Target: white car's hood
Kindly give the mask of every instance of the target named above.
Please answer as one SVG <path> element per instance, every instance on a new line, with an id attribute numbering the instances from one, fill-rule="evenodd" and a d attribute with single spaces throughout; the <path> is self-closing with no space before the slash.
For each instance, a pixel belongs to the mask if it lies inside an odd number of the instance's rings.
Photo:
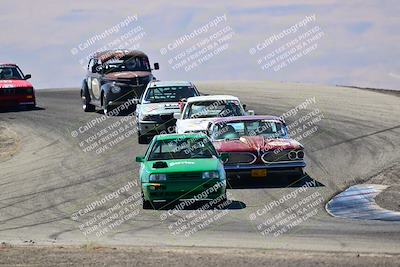
<path id="1" fill-rule="evenodd" d="M 180 133 L 191 132 L 195 132 L 207 130 L 207 128 L 210 122 L 212 122 L 219 118 L 200 118 L 198 119 L 192 119 L 178 120 L 177 123 L 177 132 Z"/>

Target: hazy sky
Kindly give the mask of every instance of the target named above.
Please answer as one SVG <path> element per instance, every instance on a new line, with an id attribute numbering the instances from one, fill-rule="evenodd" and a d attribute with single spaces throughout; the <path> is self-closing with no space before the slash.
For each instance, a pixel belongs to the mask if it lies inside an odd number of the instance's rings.
<path id="1" fill-rule="evenodd" d="M 25 73 L 32 73 L 32 83 L 38 88 L 79 87 L 85 74 L 83 66 L 87 64 L 86 57 L 95 51 L 106 47 L 113 48 L 120 46 L 124 48 L 138 47 L 149 55 L 151 62 L 160 62 L 160 70 L 154 72 L 157 78 L 164 80 L 267 80 L 329 84 L 339 84 L 398 89 L 400 84 L 400 5 L 399 1 L 366 0 L 362 1 L 317 0 L 247 1 L 146 1 L 98 0 L 94 1 L 52 0 L 1 0 L 0 15 L 1 30 L 0 41 L 0 62 L 17 62 Z M 283 68 L 277 68 L 280 63 Z"/>

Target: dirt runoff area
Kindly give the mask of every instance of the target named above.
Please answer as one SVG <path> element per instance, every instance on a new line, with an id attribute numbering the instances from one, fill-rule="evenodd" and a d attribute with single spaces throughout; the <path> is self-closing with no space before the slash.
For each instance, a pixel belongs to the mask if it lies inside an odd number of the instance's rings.
<path id="1" fill-rule="evenodd" d="M 396 211 L 400 211 L 400 164 L 395 164 L 381 173 L 372 178 L 368 183 L 373 183 L 380 184 L 389 185 L 389 187 L 380 193 L 375 199 L 376 203 L 381 207 L 390 210 Z"/>
<path id="2" fill-rule="evenodd" d="M 20 145 L 20 139 L 15 131 L 11 130 L 7 124 L 3 122 L 0 122 L 0 162 L 4 161 L 9 159 L 19 151 Z"/>
<path id="3" fill-rule="evenodd" d="M 349 266 L 397 266 L 400 261 L 400 255 L 388 254 L 370 255 L 372 254 L 318 252 L 296 251 L 283 251 L 256 249 L 205 248 L 194 247 L 190 248 L 175 247 L 98 247 L 89 245 L 80 247 L 39 247 L 35 246 L 19 247 L 11 247 L 3 244 L 0 250 L 0 266 L 116 266 L 268 266 L 272 267 L 277 266 L 281 267 L 290 266 Z"/>

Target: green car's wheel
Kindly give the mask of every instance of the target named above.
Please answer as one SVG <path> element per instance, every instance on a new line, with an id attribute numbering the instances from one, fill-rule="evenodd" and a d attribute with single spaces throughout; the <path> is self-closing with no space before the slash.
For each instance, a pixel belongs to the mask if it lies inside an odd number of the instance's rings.
<path id="1" fill-rule="evenodd" d="M 221 203 L 224 203 L 228 200 L 226 192 L 225 192 L 222 198 L 221 199 Z"/>
<path id="2" fill-rule="evenodd" d="M 170 208 L 168 209 L 173 209 L 181 202 L 178 200 L 171 200 L 167 202 L 166 201 L 165 207 Z"/>
<path id="3" fill-rule="evenodd" d="M 216 204 L 215 202 L 215 207 L 218 207 L 218 209 L 223 209 L 227 208 L 227 202 L 228 200 L 226 192 L 225 193 L 225 194 L 219 197 L 219 200 Z"/>
<path id="4" fill-rule="evenodd" d="M 143 200 L 143 209 L 153 209 L 152 203 L 151 202 L 147 200 Z"/>
<path id="5" fill-rule="evenodd" d="M 142 205 L 143 209 L 153 209 L 153 206 L 151 201 L 147 200 L 145 200 L 143 192 L 142 193 Z"/>

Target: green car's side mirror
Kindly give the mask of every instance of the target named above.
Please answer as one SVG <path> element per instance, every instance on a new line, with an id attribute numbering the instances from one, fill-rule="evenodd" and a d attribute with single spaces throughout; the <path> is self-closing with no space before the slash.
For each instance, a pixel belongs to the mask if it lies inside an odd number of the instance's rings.
<path id="1" fill-rule="evenodd" d="M 144 157 L 140 156 L 137 156 L 135 160 L 137 162 L 144 162 Z"/>
<path id="2" fill-rule="evenodd" d="M 224 161 L 228 159 L 229 158 L 229 154 L 225 152 L 222 152 L 219 157 L 222 161 Z"/>

